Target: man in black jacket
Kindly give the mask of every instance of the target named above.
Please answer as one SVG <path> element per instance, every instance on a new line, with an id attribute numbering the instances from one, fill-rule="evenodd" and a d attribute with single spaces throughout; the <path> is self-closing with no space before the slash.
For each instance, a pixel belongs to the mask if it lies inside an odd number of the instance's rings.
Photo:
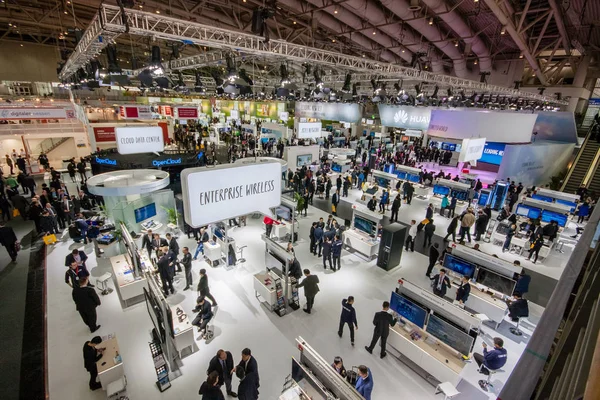
<path id="1" fill-rule="evenodd" d="M 69 266 L 75 261 L 76 261 L 78 266 L 82 266 L 86 269 L 86 264 L 85 264 L 88 258 L 84 251 L 74 249 L 71 253 L 66 256 L 65 261 L 65 266 Z"/>
<path id="2" fill-rule="evenodd" d="M 166 239 L 160 237 L 160 234 L 155 233 L 154 235 L 153 233 L 153 240 L 152 245 L 154 250 L 158 253 L 159 250 L 164 247 L 168 247 L 169 245 Z M 158 255 L 157 253 L 157 257 L 159 257 Z"/>
<path id="3" fill-rule="evenodd" d="M 302 282 L 297 285 L 297 288 L 304 287 L 305 296 L 307 301 L 305 309 L 302 310 L 309 314 L 310 314 L 314 303 L 314 299 L 316 295 L 320 290 L 318 285 L 319 281 L 318 276 L 310 274 L 310 270 L 304 269 L 305 278 Z"/>
<path id="4" fill-rule="evenodd" d="M 197 312 L 198 314 L 194 320 L 192 321 L 192 325 L 197 326 L 199 332 L 205 330 L 208 323 L 212 318 L 213 316 L 211 304 L 202 296 L 198 297 L 196 306 L 193 310 L 193 312 Z"/>
<path id="5" fill-rule="evenodd" d="M 446 275 L 446 269 L 442 268 L 439 273 L 434 276 L 431 280 L 433 281 L 433 293 L 438 296 L 443 298 L 445 296 L 447 289 L 451 287 L 450 279 Z"/>
<path id="6" fill-rule="evenodd" d="M 390 223 L 397 222 L 398 220 L 398 213 L 401 206 L 401 199 L 399 194 L 394 200 L 391 207 L 391 212 Z"/>
<path id="7" fill-rule="evenodd" d="M 435 264 L 439 258 L 440 253 L 439 252 L 439 243 L 435 243 L 429 247 L 429 262 L 427 270 L 425 276 L 430 277 L 431 272 Z"/>
<path id="8" fill-rule="evenodd" d="M 246 376 L 250 374 L 254 374 L 255 380 L 254 378 L 255 390 L 257 394 L 259 386 L 260 388 L 260 383 L 258 369 L 258 365 L 256 359 L 251 355 L 251 351 L 248 347 L 242 350 L 242 356 L 241 354 L 242 359 L 237 366 L 243 368 Z"/>
<path id="9" fill-rule="evenodd" d="M 342 338 L 344 325 L 348 324 L 350 332 L 351 345 L 354 345 L 354 330 L 358 328 L 356 314 L 356 312 L 353 306 L 354 300 L 354 296 L 350 296 L 346 299 L 342 299 L 342 308 L 339 325 L 338 334 L 340 338 Z"/>
<path id="10" fill-rule="evenodd" d="M 339 205 L 340 197 L 339 188 L 338 188 L 332 197 L 332 213 L 333 215 L 337 215 L 337 209 L 338 203 Z"/>
<path id="11" fill-rule="evenodd" d="M 4 225 L 0 225 L 0 242 L 6 249 L 13 262 L 15 262 L 18 254 L 16 247 L 17 238 L 12 228 Z"/>
<path id="12" fill-rule="evenodd" d="M 182 272 L 181 266 L 180 265 L 178 261 L 179 253 L 179 249 L 180 251 L 179 245 L 175 237 L 172 236 L 170 232 L 166 234 L 166 239 L 168 243 L 169 251 L 173 253 L 175 259 L 174 261 L 175 265 L 177 268 L 177 272 Z"/>
<path id="13" fill-rule="evenodd" d="M 98 345 L 102 343 L 102 339 L 100 336 L 96 336 L 90 340 L 92 341 L 86 341 L 83 347 L 83 351 L 84 365 L 85 369 L 90 373 L 89 388 L 93 391 L 101 388 L 102 387 L 101 383 L 97 382 L 98 371 L 96 363 L 103 357 L 103 348 L 99 348 Z"/>
<path id="14" fill-rule="evenodd" d="M 410 205 L 412 201 L 412 199 L 414 192 L 414 186 L 411 184 L 413 183 L 409 183 L 406 189 L 406 200 L 408 205 Z"/>
<path id="15" fill-rule="evenodd" d="M 207 372 L 207 375 L 214 371 L 218 373 L 219 378 L 218 382 L 220 387 L 225 383 L 227 394 L 232 397 L 237 397 L 236 393 L 232 391 L 231 380 L 231 376 L 234 369 L 234 364 L 233 357 L 231 352 L 220 349 L 214 357 L 210 360 L 209 365 Z"/>
<path id="16" fill-rule="evenodd" d="M 481 240 L 481 235 L 485 235 L 485 232 L 487 227 L 488 221 L 488 215 L 481 210 L 479 210 L 477 219 L 475 223 L 475 232 L 476 234 L 475 241 L 477 241 Z"/>
<path id="17" fill-rule="evenodd" d="M 183 254 L 182 263 L 184 267 L 186 282 L 186 286 L 183 291 L 190 289 L 190 288 L 193 284 L 192 271 L 192 256 L 190 252 L 189 251 L 188 247 L 184 247 L 183 250 Z"/>
<path id="18" fill-rule="evenodd" d="M 94 288 L 88 287 L 88 276 L 84 276 L 80 278 L 80 288 L 73 288 L 72 295 L 74 301 L 75 301 L 77 309 L 83 321 L 89 328 L 92 333 L 98 330 L 101 326 L 96 324 L 97 318 L 96 307 L 102 304 Z"/>
<path id="19" fill-rule="evenodd" d="M 383 310 L 376 313 L 375 314 L 373 322 L 374 327 L 374 331 L 371 343 L 369 346 L 365 346 L 365 349 L 372 354 L 373 349 L 381 337 L 381 348 L 380 357 L 383 358 L 386 356 L 386 344 L 390 326 L 394 326 L 397 321 L 389 312 L 389 307 L 390 305 L 388 301 L 384 301 L 382 306 Z"/>
<path id="20" fill-rule="evenodd" d="M 146 234 L 142 237 L 142 245 L 141 247 L 146 249 L 149 257 L 153 256 L 152 255 L 153 241 L 153 235 L 152 230 L 148 229 Z"/>
<path id="21" fill-rule="evenodd" d="M 302 275 L 302 271 L 301 266 L 299 262 L 295 256 L 294 257 L 294 258 L 290 265 L 289 271 L 288 272 L 288 276 L 294 277 L 295 278 L 298 283 Z"/>
<path id="22" fill-rule="evenodd" d="M 166 254 L 165 254 L 159 249 L 157 254 L 158 258 L 159 258 L 157 264 L 161 279 L 164 293 L 165 297 L 167 297 L 170 289 L 172 295 L 174 294 L 173 281 L 173 276 L 171 268 L 169 264 L 169 260 Z"/>
<path id="23" fill-rule="evenodd" d="M 377 204 L 377 201 L 375 196 L 374 195 L 368 203 L 367 202 L 367 207 L 370 211 L 375 212 Z"/>
<path id="24" fill-rule="evenodd" d="M 471 288 L 469 281 L 469 277 L 465 275 L 461 277 L 461 283 L 459 287 L 457 288 L 456 297 L 456 301 L 457 301 L 461 304 L 463 304 L 467 301 L 470 294 Z"/>
<path id="25" fill-rule="evenodd" d="M 431 244 L 432 242 L 432 238 L 435 231 L 435 227 L 433 219 L 429 219 L 429 223 L 426 224 L 423 229 L 424 233 L 424 240 L 423 247 L 426 247 L 428 243 Z"/>
<path id="26" fill-rule="evenodd" d="M 509 316 L 511 320 L 516 321 L 522 317 L 528 317 L 529 315 L 528 303 L 526 299 L 523 299 L 521 294 L 516 291 L 513 295 L 515 300 L 508 303 Z"/>
<path id="27" fill-rule="evenodd" d="M 209 298 L 214 306 L 218 305 L 214 297 L 211 295 L 209 286 L 208 282 L 208 278 L 206 274 L 206 269 L 202 269 L 198 272 L 200 272 L 200 279 L 197 290 L 200 294 L 200 296 Z"/>
<path id="28" fill-rule="evenodd" d="M 257 380 L 257 373 L 251 372 L 248 374 L 246 374 L 243 367 L 237 365 L 236 370 L 236 375 L 239 380 L 238 390 L 237 395 L 240 400 L 258 400 L 259 392 L 258 393 L 256 378 Z"/>

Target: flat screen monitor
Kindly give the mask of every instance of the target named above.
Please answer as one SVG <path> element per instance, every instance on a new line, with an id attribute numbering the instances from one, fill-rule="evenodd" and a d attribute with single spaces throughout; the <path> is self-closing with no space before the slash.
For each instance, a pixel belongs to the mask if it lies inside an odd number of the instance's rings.
<path id="1" fill-rule="evenodd" d="M 403 180 L 407 179 L 407 173 L 402 171 L 397 171 L 396 174 L 398 178 L 399 179 L 403 179 Z"/>
<path id="2" fill-rule="evenodd" d="M 137 223 L 141 222 L 155 216 L 156 214 L 156 203 L 152 203 L 134 210 L 135 219 Z"/>
<path id="3" fill-rule="evenodd" d="M 376 177 L 376 181 L 379 187 L 387 188 L 389 186 L 390 182 L 390 180 L 386 178 L 380 177 Z"/>
<path id="4" fill-rule="evenodd" d="M 281 206 L 276 207 L 275 212 L 276 215 L 282 219 L 286 221 L 290 221 L 292 220 L 291 215 L 292 210 L 289 208 L 285 206 Z"/>
<path id="5" fill-rule="evenodd" d="M 447 253 L 444 258 L 444 267 L 458 274 L 466 276 L 469 278 L 472 278 L 474 274 L 476 269 L 476 265 L 472 263 L 466 261 L 460 258 Z"/>
<path id="6" fill-rule="evenodd" d="M 450 193 L 450 188 L 439 185 L 434 185 L 433 191 L 434 195 L 441 195 L 439 196 L 449 195 Z"/>
<path id="7" fill-rule="evenodd" d="M 504 276 L 498 274 L 489 270 L 480 267 L 477 273 L 476 282 L 479 283 L 506 295 L 511 296 L 514 290 L 516 283 L 515 281 Z"/>
<path id="8" fill-rule="evenodd" d="M 571 207 L 570 211 L 573 212 L 575 209 L 577 205 L 576 203 L 571 201 L 559 199 L 556 199 L 556 203 L 564 205 L 569 206 Z"/>
<path id="9" fill-rule="evenodd" d="M 532 197 L 534 199 L 543 201 L 548 202 L 553 202 L 553 198 L 551 197 L 546 196 L 537 194 L 533 194 Z"/>
<path id="10" fill-rule="evenodd" d="M 418 326 L 422 329 L 424 327 L 427 315 L 427 311 L 406 298 L 394 292 L 392 292 L 390 303 L 390 308 L 401 316 L 405 319 Z"/>
<path id="11" fill-rule="evenodd" d="M 557 221 L 558 225 L 562 227 L 566 226 L 568 216 L 564 214 L 559 213 L 546 210 L 543 210 L 541 214 L 541 218 L 542 222 L 549 223 L 553 220 Z"/>
<path id="12" fill-rule="evenodd" d="M 369 220 L 358 216 L 355 216 L 354 221 L 354 227 L 359 230 L 364 232 L 372 236 L 376 233 L 377 229 L 375 222 Z"/>
<path id="13" fill-rule="evenodd" d="M 407 177 L 410 182 L 417 183 L 421 180 L 420 179 L 419 175 L 412 174 L 408 173 L 407 176 Z"/>
<path id="14" fill-rule="evenodd" d="M 275 268 L 280 269 L 278 270 L 283 270 L 283 265 L 285 265 L 285 260 L 280 259 L 280 257 L 274 253 L 267 251 L 265 254 L 265 265 L 267 270 L 269 270 Z"/>
<path id="15" fill-rule="evenodd" d="M 307 165 L 310 165 L 312 161 L 312 155 L 310 154 L 306 155 L 301 155 L 297 156 L 297 166 L 300 167 Z"/>
<path id="16" fill-rule="evenodd" d="M 516 210 L 516 214 L 521 216 L 533 219 L 536 219 L 540 217 L 541 213 L 541 209 L 533 207 L 531 207 L 523 205 L 519 205 Z"/>
<path id="17" fill-rule="evenodd" d="M 292 379 L 301 387 L 304 392 L 308 393 L 316 400 L 324 400 L 330 398 L 328 391 L 313 373 L 306 371 L 306 369 L 311 369 L 303 366 L 292 357 Z"/>
<path id="18" fill-rule="evenodd" d="M 469 355 L 473 344 L 474 338 L 467 333 L 433 314 L 429 316 L 426 331 L 433 336 L 464 355 Z"/>
<path id="19" fill-rule="evenodd" d="M 488 202 L 490 194 L 489 192 L 484 192 L 482 191 L 479 196 L 478 203 L 479 206 L 486 206 Z"/>
<path id="20" fill-rule="evenodd" d="M 340 173 L 342 172 L 342 166 L 338 164 L 335 164 L 335 162 L 332 166 L 332 171 Z"/>
<path id="21" fill-rule="evenodd" d="M 395 165 L 393 164 L 386 164 L 384 167 L 384 172 L 386 172 L 392 174 L 394 173 Z"/>
<path id="22" fill-rule="evenodd" d="M 451 197 L 454 197 L 458 199 L 456 200 L 466 201 L 468 198 L 468 192 L 464 191 L 452 190 L 451 193 Z"/>

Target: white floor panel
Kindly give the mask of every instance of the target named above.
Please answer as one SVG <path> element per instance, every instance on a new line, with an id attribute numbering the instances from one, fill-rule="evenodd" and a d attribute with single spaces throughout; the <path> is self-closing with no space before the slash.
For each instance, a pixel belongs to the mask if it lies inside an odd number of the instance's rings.
<path id="1" fill-rule="evenodd" d="M 392 356 L 380 361 L 377 351 L 372 356 L 363 349 L 371 340 L 373 314 L 380 309 L 382 301 L 387 300 L 402 276 L 425 287 L 428 281 L 424 275 L 428 259 L 419 253 L 404 253 L 401 266 L 390 272 L 379 269 L 374 262 L 366 263 L 354 255 L 344 253 L 341 270 L 335 273 L 323 271 L 321 260 L 308 253 L 308 241 L 304 240 L 296 247 L 296 254 L 303 268 L 309 268 L 319 276 L 321 290 L 316 298 L 313 312 L 310 316 L 299 310 L 281 318 L 265 309 L 254 296 L 253 274 L 264 269 L 264 244 L 261 239 L 262 219 L 248 219 L 248 226 L 234 229 L 230 233 L 236 240 L 238 246 L 247 245 L 244 254 L 247 263 L 229 271 L 222 268 L 212 268 L 200 261 L 194 261 L 194 283 L 197 284 L 199 268 L 207 268 L 213 295 L 219 304 L 215 319 L 215 337 L 208 343 L 197 341 L 199 350 L 183 359 L 182 376 L 174 380 L 170 389 L 160 394 L 154 383 L 156 379 L 148 347 L 151 322 L 143 302 L 123 310 L 116 291 L 107 296 L 101 296 L 102 306 L 98 308 L 98 323 L 103 326 L 96 334 L 105 335 L 114 331 L 118 339 L 128 381 L 129 399 L 196 399 L 199 386 L 205 377 L 209 360 L 219 348 L 231 350 L 237 363 L 244 347 L 250 347 L 258 362 L 261 380 L 260 399 L 276 399 L 281 391 L 285 378 L 291 371 L 291 357 L 298 355 L 294 339 L 301 335 L 328 360 L 341 355 L 347 368 L 364 363 L 371 368 L 375 380 L 374 399 L 398 398 L 399 392 L 411 399 L 434 399 L 434 387 Z M 82 346 L 92 336 L 76 311 L 71 298 L 71 290 L 64 282 L 64 258 L 74 246 L 64 242 L 48 249 L 47 288 L 48 359 L 50 399 L 104 399 L 104 391 L 89 392 L 87 383 L 89 374 L 83 369 Z M 349 295 L 355 296 L 359 327 L 356 333 L 356 347 L 352 348 L 347 330 L 342 340 L 337 335 L 341 299 Z M 469 365 L 466 381 L 461 383 L 463 394 L 456 399 L 485 399 L 489 397 L 475 385 L 480 376 L 473 365 Z M 176 294 L 168 299 L 175 304 L 183 300 L 185 311 L 191 314 L 196 295 L 195 291 L 183 291 L 185 280 L 181 274 L 176 286 Z M 106 260 L 95 260 L 92 245 L 87 245 L 84 250 L 89 254 L 88 267 L 95 278 L 111 268 Z M 310 222 L 326 214 L 311 207 L 308 218 L 302 218 L 300 237 L 307 239 Z M 525 346 L 507 338 L 506 345 L 509 352 L 509 366 L 513 366 Z M 179 241 L 181 247 L 188 245 L 193 252 L 195 243 L 184 236 Z M 403 205 L 400 218 L 410 218 L 411 210 Z M 502 381 L 506 381 L 507 373 L 497 377 Z M 474 348 L 481 349 L 481 338 Z M 301 305 L 305 302 L 301 290 Z M 417 213 L 424 215 L 424 208 Z"/>

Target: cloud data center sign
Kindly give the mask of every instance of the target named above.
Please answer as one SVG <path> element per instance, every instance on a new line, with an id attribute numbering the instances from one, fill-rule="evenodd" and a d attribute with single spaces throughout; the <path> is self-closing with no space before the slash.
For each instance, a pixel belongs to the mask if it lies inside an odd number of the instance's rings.
<path id="1" fill-rule="evenodd" d="M 117 145 L 117 149 L 120 154 L 132 154 L 158 152 L 162 152 L 164 149 L 164 139 L 161 127 L 151 126 L 147 126 L 143 127 L 118 127 L 115 129 L 115 133 Z"/>
<path id="2" fill-rule="evenodd" d="M 425 130 L 428 128 L 431 116 L 431 108 L 427 107 L 422 107 L 402 106 L 378 104 L 381 122 L 382 126 L 410 129 Z"/>
<path id="3" fill-rule="evenodd" d="M 182 170 L 181 178 L 184 206 L 184 214 L 186 222 L 193 227 L 197 227 L 258 211 L 268 215 L 273 215 L 270 209 L 281 204 L 281 164 L 276 162 L 238 165 L 234 164 L 225 165 L 209 168 L 203 167 Z"/>

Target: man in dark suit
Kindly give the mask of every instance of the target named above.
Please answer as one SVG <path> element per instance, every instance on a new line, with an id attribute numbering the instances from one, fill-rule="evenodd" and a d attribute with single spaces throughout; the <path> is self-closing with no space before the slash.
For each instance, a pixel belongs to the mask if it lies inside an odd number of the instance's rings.
<path id="1" fill-rule="evenodd" d="M 80 288 L 74 288 L 72 292 L 72 297 L 76 304 L 77 310 L 82 318 L 83 322 L 87 325 L 92 333 L 98 330 L 101 326 L 96 324 L 97 318 L 96 307 L 102 304 L 94 288 L 88 287 L 88 276 L 80 277 Z"/>
<path id="2" fill-rule="evenodd" d="M 383 310 L 376 313 L 375 314 L 373 322 L 374 327 L 374 331 L 371 343 L 369 346 L 365 346 L 365 349 L 371 354 L 378 340 L 381 338 L 381 348 L 380 357 L 383 358 L 386 356 L 386 348 L 387 338 L 389 335 L 389 327 L 395 325 L 397 321 L 389 312 L 389 307 L 390 305 L 388 301 L 384 301 L 382 306 Z"/>
<path id="3" fill-rule="evenodd" d="M 150 257 L 152 256 L 153 240 L 153 234 L 151 229 L 147 230 L 147 234 L 143 236 L 142 241 L 142 248 L 146 249 L 148 253 L 149 258 Z"/>
<path id="4" fill-rule="evenodd" d="M 169 265 L 169 260 L 166 254 L 165 255 L 160 249 L 157 254 L 158 258 L 159 258 L 157 264 L 160 275 L 162 281 L 163 291 L 167 298 L 170 289 L 172 295 L 174 294 L 173 281 L 173 276 L 171 268 Z"/>
<path id="5" fill-rule="evenodd" d="M 251 351 L 248 347 L 242 350 L 242 359 L 237 366 L 243 368 L 246 376 L 251 374 L 255 377 L 254 382 L 255 386 L 254 387 L 255 392 L 258 393 L 258 388 L 260 387 L 260 383 L 258 369 L 258 365 L 256 359 L 251 355 Z"/>
<path id="6" fill-rule="evenodd" d="M 178 243 L 175 237 L 172 236 L 170 232 L 166 234 L 166 239 L 168 243 L 169 249 L 175 256 L 175 264 L 177 268 L 177 272 L 182 272 L 182 270 L 178 260 L 180 248 Z"/>
<path id="7" fill-rule="evenodd" d="M 15 262 L 17 257 L 17 251 L 16 246 L 17 238 L 12 228 L 4 225 L 0 225 L 0 242 L 6 249 L 13 262 Z"/>
<path id="8" fill-rule="evenodd" d="M 83 351 L 84 365 L 85 369 L 90 373 L 89 388 L 93 391 L 101 388 L 102 387 L 101 383 L 97 382 L 98 371 L 96 362 L 102 358 L 103 354 L 103 348 L 99 348 L 98 345 L 102 343 L 102 339 L 100 336 L 96 336 L 90 341 L 86 341 L 83 347 Z"/>
<path id="9" fill-rule="evenodd" d="M 462 276 L 460 285 L 457 289 L 456 295 L 456 299 L 460 304 L 464 304 L 467 300 L 470 294 L 471 288 L 469 281 L 469 277 L 465 275 L 466 276 Z"/>
<path id="10" fill-rule="evenodd" d="M 436 228 L 433 222 L 433 218 L 429 219 L 429 223 L 426 224 L 423 229 L 424 233 L 424 240 L 423 247 L 426 247 L 428 243 L 431 244 L 432 242 L 432 238 Z"/>
<path id="11" fill-rule="evenodd" d="M 317 275 L 311 275 L 309 269 L 304 269 L 303 271 L 306 277 L 302 282 L 297 285 L 297 288 L 304 287 L 304 290 L 307 303 L 305 309 L 302 310 L 309 314 L 310 314 L 314 303 L 314 299 L 316 295 L 319 291 L 319 285 L 318 287 L 319 279 Z"/>
<path id="12" fill-rule="evenodd" d="M 154 250 L 158 253 L 159 249 L 163 247 L 167 247 L 170 245 L 169 244 L 166 239 L 160 237 L 160 234 L 155 233 L 153 236 L 152 246 Z"/>
<path id="13" fill-rule="evenodd" d="M 433 293 L 438 296 L 443 298 L 445 296 L 447 289 L 451 287 L 450 279 L 446 275 L 446 269 L 442 268 L 439 273 L 434 276 L 431 280 L 433 281 Z"/>
<path id="14" fill-rule="evenodd" d="M 199 332 L 205 330 L 208 323 L 213 316 L 211 304 L 202 296 L 197 298 L 197 302 L 196 306 L 192 311 L 198 313 L 195 319 L 192 321 L 192 325 L 197 326 Z"/>
<path id="15" fill-rule="evenodd" d="M 219 378 L 218 382 L 221 386 L 224 383 L 226 387 L 226 391 L 229 396 L 233 397 L 237 397 L 236 393 L 232 391 L 231 380 L 231 376 L 234 369 L 234 364 L 233 357 L 231 352 L 220 349 L 217 353 L 211 360 L 207 371 L 207 375 L 214 371 L 218 372 Z"/>
<path id="16" fill-rule="evenodd" d="M 65 266 L 70 266 L 74 261 L 78 263 L 76 264 L 81 267 L 82 265 L 85 269 L 86 267 L 86 261 L 88 258 L 84 251 L 74 249 L 71 253 L 66 256 L 65 262 Z"/>
<path id="17" fill-rule="evenodd" d="M 240 400 L 258 400 L 259 391 L 258 393 L 256 378 L 257 380 L 257 373 L 252 372 L 246 375 L 244 368 L 241 366 L 237 366 L 235 370 L 237 376 L 239 380 L 238 390 L 237 395 Z"/>
<path id="18" fill-rule="evenodd" d="M 521 294 L 516 291 L 513 295 L 515 300 L 508 303 L 509 316 L 513 321 L 517 321 L 521 317 L 525 318 L 529 316 L 528 304 L 527 300 L 523 299 Z"/>
<path id="19" fill-rule="evenodd" d="M 433 268 L 438 259 L 440 254 L 439 251 L 439 243 L 435 243 L 429 247 L 429 262 L 427 270 L 425 275 L 430 278 L 430 275 Z"/>
<path id="20" fill-rule="evenodd" d="M 333 194 L 332 199 L 332 213 L 333 215 L 337 215 L 337 207 L 339 203 L 340 199 L 339 189 Z"/>
<path id="21" fill-rule="evenodd" d="M 205 270 L 204 268 L 199 271 L 200 275 L 200 279 L 197 290 L 200 294 L 200 296 L 205 297 L 207 297 L 211 301 L 213 306 L 217 306 L 218 305 L 215 299 L 210 292 L 210 288 L 208 282 L 208 278 L 206 272 L 206 268 Z"/>
<path id="22" fill-rule="evenodd" d="M 184 247 L 183 250 L 183 254 L 182 263 L 184 267 L 186 282 L 186 286 L 183 290 L 188 290 L 193 285 L 192 270 L 192 256 L 190 252 L 189 251 L 188 247 Z"/>

